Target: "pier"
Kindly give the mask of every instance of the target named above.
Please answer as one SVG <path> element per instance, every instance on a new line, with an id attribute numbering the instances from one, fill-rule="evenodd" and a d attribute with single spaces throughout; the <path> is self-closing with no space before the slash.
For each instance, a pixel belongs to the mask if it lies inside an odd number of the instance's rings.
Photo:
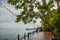
<path id="1" fill-rule="evenodd" d="M 47 40 L 46 35 L 45 37 L 44 32 L 37 32 L 35 33 L 30 34 L 29 32 L 27 36 L 24 32 L 24 37 L 20 38 L 19 34 L 18 36 L 18 40 Z"/>
<path id="2" fill-rule="evenodd" d="M 47 40 L 46 35 L 45 37 L 44 32 L 37 32 L 39 33 L 35 33 L 32 37 L 31 36 L 29 40 Z"/>

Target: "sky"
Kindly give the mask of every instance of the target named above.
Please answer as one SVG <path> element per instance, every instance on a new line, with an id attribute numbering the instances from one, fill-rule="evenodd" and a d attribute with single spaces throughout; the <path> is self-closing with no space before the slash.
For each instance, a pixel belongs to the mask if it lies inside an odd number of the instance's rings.
<path id="1" fill-rule="evenodd" d="M 7 0 L 0 0 L 0 29 L 6 29 L 7 28 L 8 29 L 8 28 L 10 29 L 11 28 L 12 29 L 13 28 L 14 29 L 15 28 L 16 29 L 16 28 L 20 28 L 20 26 L 27 26 L 23 24 L 23 22 L 15 23 L 15 20 L 16 20 L 16 15 L 14 15 L 14 14 L 19 14 L 19 12 L 21 12 L 22 10 L 19 9 L 19 10 L 17 10 L 11 5 L 7 3 Z M 35 24 L 41 26 L 41 23 L 39 22 L 40 19 L 38 19 L 37 23 Z M 13 13 L 10 12 L 5 7 L 3 7 L 3 5 L 10 9 L 9 10 L 11 10 Z M 28 27 L 29 25 L 34 25 L 31 23 L 27 25 Z M 56 7 L 55 8 L 58 6 L 55 5 Z M 2 2 L 2 5 L 1 5 Z M 13 14 L 13 13 L 15 13 Z M 12 26 L 14 26 L 12 27 Z M 39 0 L 38 1 L 39 1 Z M 18 27 L 17 27 L 18 26 Z"/>
<path id="2" fill-rule="evenodd" d="M 15 29 L 20 27 L 21 28 L 20 26 L 25 25 L 22 23 L 15 23 L 16 17 L 15 15 L 14 15 L 5 8 L 3 6 L 4 5 L 12 11 L 14 11 L 12 12 L 16 14 L 20 12 L 17 12 L 20 10 L 16 11 L 18 10 L 15 10 L 15 8 L 11 6 L 11 5 L 6 2 L 6 0 L 0 0 L 0 3 L 2 3 L 3 5 L 0 4 L 0 25 L 0 29 Z"/>

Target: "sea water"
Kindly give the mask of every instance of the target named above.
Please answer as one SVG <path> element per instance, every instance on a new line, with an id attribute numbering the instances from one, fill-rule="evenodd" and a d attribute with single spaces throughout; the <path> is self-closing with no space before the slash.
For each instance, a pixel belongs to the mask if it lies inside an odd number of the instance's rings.
<path id="1" fill-rule="evenodd" d="M 25 30 L 25 28 L 20 28 L 18 29 L 0 29 L 0 40 L 17 40 L 18 34 L 21 36 L 23 36 L 24 33 L 28 34 L 26 33 L 30 32 L 34 30 Z"/>
<path id="2" fill-rule="evenodd" d="M 2 24 L 4 25 L 0 24 L 0 40 L 17 40 L 18 34 L 21 36 L 23 36 L 25 32 L 27 34 L 29 32 L 35 31 L 33 30 L 26 30 L 26 26 L 21 26 L 21 23 L 19 27 L 17 26 L 16 25 L 17 24 L 10 25 L 11 24 Z M 14 25 L 16 26 L 14 28 Z M 2 26 L 1 27 L 1 25 L 2 25 Z M 7 27 L 6 28 L 6 26 L 7 26 Z M 28 27 L 29 29 L 29 26 Z M 31 26 L 30 25 L 30 27 L 31 27 Z"/>

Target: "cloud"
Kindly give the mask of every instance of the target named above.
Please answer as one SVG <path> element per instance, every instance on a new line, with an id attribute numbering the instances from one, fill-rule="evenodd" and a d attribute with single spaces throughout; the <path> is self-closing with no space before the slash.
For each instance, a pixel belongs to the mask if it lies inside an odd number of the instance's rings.
<path id="1" fill-rule="evenodd" d="M 6 22 L 15 22 L 16 19 L 16 15 L 15 14 L 20 14 L 21 11 L 22 11 L 21 9 L 17 10 L 13 6 L 7 3 L 7 0 L 0 0 L 1 2 L 0 3 L 2 3 L 2 5 L 0 5 L 0 23 L 6 23 Z M 12 11 L 13 13 L 9 12 Z M 4 7 L 4 6 L 6 6 Z M 9 8 L 7 9 L 7 8 Z M 8 9 L 10 9 L 8 10 Z M 9 11 L 9 10 L 11 10 Z"/>
<path id="2" fill-rule="evenodd" d="M 0 0 L 1 1 L 3 2 L 0 2 L 4 4 L 2 5 L 1 4 L 0 11 L 0 29 L 20 29 L 24 28 L 22 29 L 28 28 L 32 28 L 30 27 L 34 28 L 34 25 L 31 23 L 24 25 L 23 22 L 15 23 L 16 17 L 15 15 L 14 15 L 5 8 L 3 6 L 4 5 L 16 14 L 17 14 L 22 11 L 21 9 L 17 10 L 15 10 L 15 8 L 9 4 L 5 2 L 7 1 L 5 0 Z M 41 26 L 39 20 L 38 21 L 36 24 L 37 26 L 37 23 L 40 27 Z"/>
<path id="3" fill-rule="evenodd" d="M 8 22 L 14 22 L 16 18 L 17 17 L 8 12 L 9 11 L 4 8 L 1 8 L 0 6 L 0 23 L 1 23 L 5 22 L 3 23 Z"/>
<path id="4" fill-rule="evenodd" d="M 24 24 L 22 23 L 18 24 L 20 23 L 0 23 L 0 29 L 20 29 L 24 27 Z"/>
<path id="5" fill-rule="evenodd" d="M 4 5 L 8 8 L 11 8 L 9 9 L 14 11 L 16 10 L 12 10 L 14 9 L 6 3 L 6 0 L 0 0 L 2 4 L 3 2 L 3 5 L 0 6 L 0 23 L 4 23 L 11 22 L 15 22 L 16 18 L 16 16 L 14 15 L 5 8 L 2 6 Z"/>

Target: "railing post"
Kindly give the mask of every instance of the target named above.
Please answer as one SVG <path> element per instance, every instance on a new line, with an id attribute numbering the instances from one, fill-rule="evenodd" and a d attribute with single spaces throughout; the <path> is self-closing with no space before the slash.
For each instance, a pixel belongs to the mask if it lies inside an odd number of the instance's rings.
<path id="1" fill-rule="evenodd" d="M 31 37 L 31 33 L 30 31 L 30 35 Z"/>
<path id="2" fill-rule="evenodd" d="M 19 39 L 20 35 L 18 33 L 18 40 L 20 40 L 20 37 Z"/>
<path id="3" fill-rule="evenodd" d="M 24 33 L 24 40 L 26 40 L 26 33 Z"/>
<path id="4" fill-rule="evenodd" d="M 31 33 L 28 33 L 28 40 L 29 38 L 29 34 Z"/>
<path id="5" fill-rule="evenodd" d="M 32 33 L 34 36 L 35 31 L 33 31 Z"/>

